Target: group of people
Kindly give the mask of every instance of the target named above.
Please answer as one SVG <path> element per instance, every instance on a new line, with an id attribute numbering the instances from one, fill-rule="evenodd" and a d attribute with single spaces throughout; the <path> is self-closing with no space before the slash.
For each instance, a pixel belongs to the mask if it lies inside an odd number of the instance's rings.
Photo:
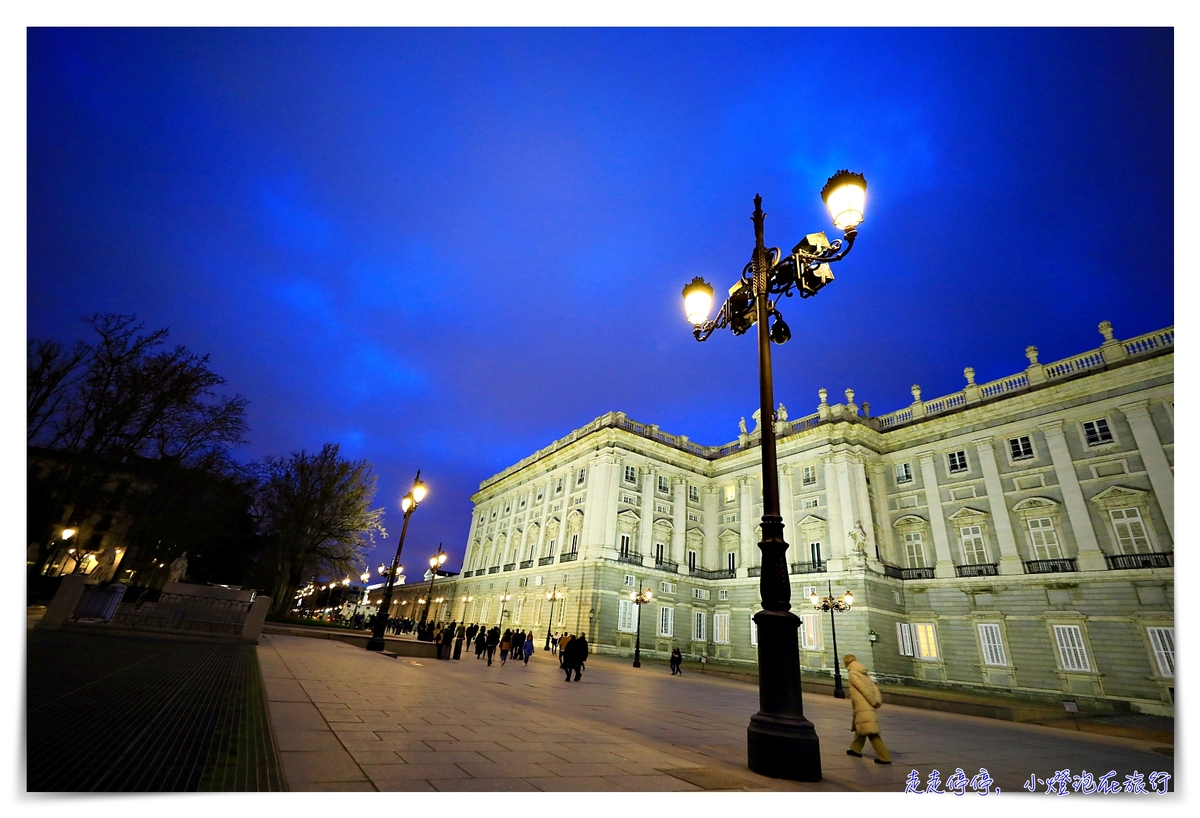
<path id="1" fill-rule="evenodd" d="M 589 654 L 589 646 L 585 635 L 581 633 L 577 636 L 567 633 L 557 640 L 557 650 L 560 660 L 560 668 L 565 670 L 566 676 L 565 681 L 570 682 L 573 672 L 575 681 L 579 681 L 587 658 Z"/>
<path id="2" fill-rule="evenodd" d="M 522 661 L 527 666 L 530 658 L 535 651 L 534 635 L 532 631 L 514 631 L 506 628 L 502 633 L 498 625 L 486 630 L 482 625 L 473 625 L 465 630 L 467 641 L 473 643 L 477 660 L 486 657 L 488 666 L 492 664 L 495 653 L 499 649 L 501 666 L 505 665 L 509 658 Z"/>

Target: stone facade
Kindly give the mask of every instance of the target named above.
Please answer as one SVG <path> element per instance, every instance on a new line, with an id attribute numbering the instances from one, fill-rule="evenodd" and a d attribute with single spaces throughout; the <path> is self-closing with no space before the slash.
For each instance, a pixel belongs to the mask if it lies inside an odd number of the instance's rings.
<path id="1" fill-rule="evenodd" d="M 816 413 L 794 420 L 778 412 L 780 494 L 792 573 L 793 611 L 803 617 L 801 662 L 809 673 L 831 673 L 834 659 L 829 614 L 815 614 L 807 595 L 854 592 L 853 609 L 837 618 L 838 650 L 862 656 L 881 680 L 1011 694 L 1049 701 L 1077 699 L 1081 706 L 1173 714 L 1173 327 L 1121 342 L 1104 321 L 1100 348 L 1045 365 L 1029 346 L 1025 371 L 980 385 L 968 367 L 963 391 L 926 402 L 915 385 L 911 406 L 876 418 L 846 390 L 844 403 L 830 404 L 823 388 Z M 461 577 L 438 584 L 439 618 L 495 623 L 544 630 L 550 624 L 547 591 L 566 591 L 554 613 L 553 630 L 586 631 L 596 651 L 630 653 L 637 614 L 627 597 L 637 587 L 655 592 L 640 624 L 643 650 L 665 656 L 674 648 L 718 662 L 754 665 L 756 652 L 751 616 L 758 608 L 758 522 L 762 512 L 758 424 L 727 445 L 710 448 L 610 412 L 483 482 L 477 495 Z M 398 600 L 422 596 L 420 588 L 402 588 Z"/>

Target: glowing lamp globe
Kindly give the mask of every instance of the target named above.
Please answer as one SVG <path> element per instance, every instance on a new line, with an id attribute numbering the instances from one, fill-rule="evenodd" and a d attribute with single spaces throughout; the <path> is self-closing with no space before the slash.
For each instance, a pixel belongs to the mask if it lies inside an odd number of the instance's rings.
<path id="1" fill-rule="evenodd" d="M 412 492 L 412 496 L 415 502 L 419 503 L 423 501 L 427 493 L 427 486 L 422 482 L 418 481 L 414 486 Z"/>
<path id="2" fill-rule="evenodd" d="M 695 277 L 682 291 L 684 302 L 685 315 L 688 321 L 696 327 L 708 320 L 712 307 L 714 288 L 700 277 Z"/>
<path id="3" fill-rule="evenodd" d="M 829 211 L 835 226 L 843 231 L 855 229 L 864 219 L 866 186 L 865 176 L 855 173 L 846 170 L 840 170 L 829 179 L 822 190 L 821 195 Z"/>
<path id="4" fill-rule="evenodd" d="M 843 601 L 847 606 L 851 606 L 853 603 L 853 596 L 851 592 L 846 592 L 843 597 Z"/>
<path id="5" fill-rule="evenodd" d="M 414 504 L 413 498 L 411 494 L 406 494 L 402 499 L 401 504 L 402 512 L 407 513 Z"/>

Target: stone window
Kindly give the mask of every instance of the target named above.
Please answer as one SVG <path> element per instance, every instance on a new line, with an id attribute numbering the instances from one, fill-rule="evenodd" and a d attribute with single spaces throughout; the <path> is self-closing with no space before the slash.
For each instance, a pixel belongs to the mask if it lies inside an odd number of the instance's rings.
<path id="1" fill-rule="evenodd" d="M 758 644 L 757 624 L 753 617 L 755 615 L 751 614 L 749 623 L 750 637 L 750 642 L 751 646 L 757 646 Z"/>
<path id="2" fill-rule="evenodd" d="M 670 482 L 668 477 L 664 475 L 660 475 L 658 478 L 658 492 L 670 495 Z"/>
<path id="3" fill-rule="evenodd" d="M 519 505 L 519 509 L 524 509 L 527 504 L 527 496 L 522 496 Z"/>
<path id="4" fill-rule="evenodd" d="M 576 532 L 571 535 L 570 546 L 570 553 L 577 553 L 579 536 Z"/>
<path id="5" fill-rule="evenodd" d="M 702 611 L 693 611 L 693 641 L 704 641 L 706 638 L 706 614 Z"/>
<path id="6" fill-rule="evenodd" d="M 1160 675 L 1167 678 L 1174 678 L 1174 627 L 1149 627 L 1147 631 L 1153 648 Z"/>
<path id="7" fill-rule="evenodd" d="M 623 532 L 620 536 L 620 552 L 621 556 L 629 556 L 631 552 L 631 536 Z"/>
<path id="8" fill-rule="evenodd" d="M 818 650 L 821 646 L 821 633 L 820 628 L 819 615 L 815 614 L 804 614 L 800 616 L 801 624 L 800 635 L 802 647 L 808 650 Z"/>
<path id="9" fill-rule="evenodd" d="M 1125 554 L 1146 553 L 1152 550 L 1150 542 L 1138 508 L 1110 509 L 1110 516 L 1121 552 Z"/>
<path id="10" fill-rule="evenodd" d="M 505 504 L 504 513 L 506 515 L 510 513 L 511 509 L 511 501 L 510 501 Z"/>
<path id="11" fill-rule="evenodd" d="M 736 485 L 732 484 L 724 486 L 724 499 L 725 503 L 734 503 L 736 500 Z"/>
<path id="12" fill-rule="evenodd" d="M 710 592 L 704 589 L 694 588 L 693 591 L 693 598 L 697 600 L 708 600 L 710 596 Z"/>
<path id="13" fill-rule="evenodd" d="M 673 594 L 677 594 L 677 585 L 674 583 L 664 581 L 660 583 L 660 592 L 664 593 Z"/>
<path id="14" fill-rule="evenodd" d="M 809 543 L 810 555 L 810 562 L 814 565 L 818 565 L 823 562 L 822 553 L 822 543 L 819 541 L 813 541 Z"/>
<path id="15" fill-rule="evenodd" d="M 544 495 L 544 488 L 538 488 L 536 498 L 536 502 L 542 502 Z"/>
<path id="16" fill-rule="evenodd" d="M 913 623 L 913 628 L 918 658 L 926 660 L 936 660 L 940 658 L 937 641 L 935 626 L 931 623 Z"/>
<path id="17" fill-rule="evenodd" d="M 536 586 L 540 586 L 544 585 L 545 577 L 542 575 L 538 575 L 534 577 L 534 583 Z"/>
<path id="18" fill-rule="evenodd" d="M 664 637 L 673 637 L 673 633 L 674 611 L 673 607 L 663 606 L 659 606 L 658 635 Z"/>
<path id="19" fill-rule="evenodd" d="M 736 571 L 737 565 L 737 552 L 729 551 L 731 552 L 727 552 L 727 567 L 730 572 Z"/>
<path id="20" fill-rule="evenodd" d="M 1035 560 L 1058 559 L 1063 556 L 1059 544 L 1059 538 L 1051 517 L 1030 518 L 1027 523 L 1030 534 L 1030 538 Z"/>
<path id="21" fill-rule="evenodd" d="M 633 601 L 628 599 L 619 600 L 618 619 L 617 630 L 625 632 L 633 632 L 635 629 L 635 605 Z"/>
<path id="22" fill-rule="evenodd" d="M 922 568 L 926 566 L 923 538 L 923 533 L 920 531 L 909 531 L 904 534 L 904 543 L 906 559 L 910 568 Z"/>
<path id="23" fill-rule="evenodd" d="M 695 570 L 697 563 L 697 552 L 693 550 L 687 550 L 687 564 L 690 571 Z"/>
<path id="24" fill-rule="evenodd" d="M 564 486 L 564 477 L 560 477 L 556 479 L 555 490 L 555 494 L 561 494 L 563 490 Z"/>
<path id="25" fill-rule="evenodd" d="M 666 561 L 666 547 L 664 542 L 655 542 L 654 547 L 654 554 L 656 563 L 661 563 Z"/>
<path id="26" fill-rule="evenodd" d="M 631 484 L 636 484 L 637 471 L 635 466 L 624 466 L 624 481 Z"/>
<path id="27" fill-rule="evenodd" d="M 1012 461 L 1016 461 L 1032 459 L 1034 456 L 1032 444 L 1029 436 L 1020 436 L 1020 437 L 1009 439 L 1008 442 Z"/>
<path id="28" fill-rule="evenodd" d="M 952 452 L 948 454 L 948 469 L 949 473 L 962 473 L 968 470 L 967 460 L 965 450 L 961 450 L 956 452 Z"/>
<path id="29" fill-rule="evenodd" d="M 1083 426 L 1086 442 L 1089 447 L 1102 445 L 1113 441 L 1113 437 L 1106 419 L 1098 419 L 1084 422 Z"/>
<path id="30" fill-rule="evenodd" d="M 812 485 L 816 483 L 816 471 L 815 466 L 809 465 L 803 467 L 802 478 L 802 485 Z"/>
<path id="31" fill-rule="evenodd" d="M 982 532 L 981 525 L 962 526 L 959 530 L 966 565 L 974 565 L 985 564 L 989 562 Z"/>
<path id="32" fill-rule="evenodd" d="M 913 634 L 911 625 L 907 623 L 896 623 L 897 631 L 898 647 L 900 655 L 911 657 L 915 655 Z"/>
<path id="33" fill-rule="evenodd" d="M 729 591 L 726 589 L 718 590 L 718 599 L 723 601 L 729 599 Z"/>
<path id="34" fill-rule="evenodd" d="M 694 485 L 688 486 L 688 496 L 690 501 L 695 502 L 699 502 L 700 498 L 699 493 L 699 487 Z"/>
<path id="35" fill-rule="evenodd" d="M 898 484 L 904 484 L 912 482 L 912 471 L 910 463 L 899 463 L 895 465 L 895 482 Z"/>
<path id="36" fill-rule="evenodd" d="M 1053 629 L 1058 646 L 1063 669 L 1069 671 L 1091 672 L 1090 663 L 1080 627 L 1075 625 L 1054 625 Z"/>
<path id="37" fill-rule="evenodd" d="M 713 642 L 720 644 L 728 644 L 730 640 L 729 635 L 729 619 L 730 615 L 727 613 L 718 613 L 713 615 Z"/>
<path id="38" fill-rule="evenodd" d="M 698 514 L 694 513 L 688 513 L 688 520 L 691 522 L 699 522 L 700 518 Z"/>
<path id="39" fill-rule="evenodd" d="M 626 574 L 624 577 L 624 587 L 635 587 L 636 583 L 636 578 L 634 575 L 630 575 Z"/>
<path id="40" fill-rule="evenodd" d="M 983 651 L 985 665 L 993 666 L 1006 667 L 1007 663 L 1000 626 L 996 624 L 978 624 L 978 630 L 980 641 Z"/>
<path id="41" fill-rule="evenodd" d="M 819 498 L 811 498 L 803 500 L 803 509 L 815 508 L 819 506 Z"/>
<path id="42" fill-rule="evenodd" d="M 576 483 L 577 486 L 583 485 L 586 479 L 586 469 L 579 469 L 577 474 Z"/>

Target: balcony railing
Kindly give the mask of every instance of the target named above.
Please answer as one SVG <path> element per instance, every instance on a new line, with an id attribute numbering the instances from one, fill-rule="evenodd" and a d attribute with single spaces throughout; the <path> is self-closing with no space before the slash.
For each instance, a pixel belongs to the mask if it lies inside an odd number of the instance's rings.
<path id="1" fill-rule="evenodd" d="M 663 559 L 663 560 L 655 559 L 654 566 L 656 569 L 672 573 L 678 573 L 678 564 L 672 561 Z"/>
<path id="2" fill-rule="evenodd" d="M 503 571 L 506 572 L 512 571 L 516 569 L 516 563 L 511 563 L 503 565 Z"/>
<path id="3" fill-rule="evenodd" d="M 534 564 L 534 560 L 530 559 L 525 561 L 520 562 L 519 567 L 522 569 L 531 568 Z"/>
<path id="4" fill-rule="evenodd" d="M 718 580 L 725 579 L 731 579 L 736 577 L 736 571 L 729 569 L 722 569 L 710 570 L 697 567 L 689 568 L 689 574 L 702 579 Z"/>
<path id="5" fill-rule="evenodd" d="M 825 561 L 817 561 L 813 562 L 809 562 L 797 562 L 791 563 L 791 574 L 800 574 L 823 573 L 827 570 Z"/>
<path id="6" fill-rule="evenodd" d="M 751 566 L 748 570 L 748 577 L 756 577 L 761 576 L 761 566 Z"/>
<path id="7" fill-rule="evenodd" d="M 631 553 L 624 554 L 619 554 L 617 558 L 619 562 L 631 564 L 639 566 L 643 566 L 643 558 L 641 554 Z"/>
<path id="8" fill-rule="evenodd" d="M 470 570 L 469 570 L 462 572 L 462 576 L 464 579 L 473 576 L 474 572 Z"/>
<path id="9" fill-rule="evenodd" d="M 493 574 L 499 572 L 500 568 L 499 566 L 492 566 L 487 569 L 488 574 Z"/>
<path id="10" fill-rule="evenodd" d="M 570 552 L 561 554 L 559 558 L 559 563 L 562 563 L 574 561 L 578 559 L 578 552 Z"/>
<path id="11" fill-rule="evenodd" d="M 997 564 L 971 564 L 967 565 L 955 565 L 956 575 L 960 577 L 998 576 Z"/>
<path id="12" fill-rule="evenodd" d="M 903 569 L 897 566 L 893 566 L 886 563 L 882 565 L 885 576 L 902 580 L 903 578 Z"/>
<path id="13" fill-rule="evenodd" d="M 1070 572 L 1077 571 L 1076 558 L 1064 558 L 1062 559 L 1050 559 L 1042 560 L 1024 561 L 1025 572 L 1029 574 Z"/>
<path id="14" fill-rule="evenodd" d="M 911 580 L 934 579 L 934 569 L 930 567 L 919 567 L 917 568 L 905 568 L 901 569 L 901 580 Z"/>
<path id="15" fill-rule="evenodd" d="M 1165 568 L 1173 567 L 1173 552 L 1166 552 L 1162 553 L 1148 553 L 1117 555 L 1106 555 L 1108 566 L 1111 570 L 1134 569 Z"/>
<path id="16" fill-rule="evenodd" d="M 544 557 L 538 559 L 537 564 L 540 566 L 551 565 L 554 561 L 554 555 Z"/>

